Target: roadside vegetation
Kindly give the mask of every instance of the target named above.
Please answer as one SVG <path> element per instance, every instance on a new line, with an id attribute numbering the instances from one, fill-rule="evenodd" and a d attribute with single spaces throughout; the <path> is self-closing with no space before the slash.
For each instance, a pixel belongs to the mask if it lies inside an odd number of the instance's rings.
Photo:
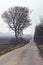
<path id="1" fill-rule="evenodd" d="M 40 55 L 43 59 L 43 18 L 41 17 L 40 19 L 41 23 L 40 24 L 36 26 L 35 31 L 34 37 L 34 41 L 36 44 L 39 50 Z"/>

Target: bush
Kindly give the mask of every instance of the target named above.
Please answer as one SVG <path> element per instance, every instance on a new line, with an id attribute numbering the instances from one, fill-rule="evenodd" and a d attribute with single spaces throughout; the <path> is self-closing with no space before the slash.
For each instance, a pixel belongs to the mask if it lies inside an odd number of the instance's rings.
<path id="1" fill-rule="evenodd" d="M 43 25 L 41 24 L 37 26 L 36 25 L 34 37 L 34 42 L 36 42 L 36 44 L 40 44 L 38 45 L 43 44 Z"/>

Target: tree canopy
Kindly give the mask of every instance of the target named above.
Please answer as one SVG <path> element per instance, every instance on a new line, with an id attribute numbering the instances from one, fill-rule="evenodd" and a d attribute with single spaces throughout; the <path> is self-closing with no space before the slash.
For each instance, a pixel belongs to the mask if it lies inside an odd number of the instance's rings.
<path id="1" fill-rule="evenodd" d="M 14 32 L 15 30 L 15 35 L 17 36 L 22 33 L 23 29 L 31 25 L 30 21 L 31 23 L 31 21 L 29 17 L 29 12 L 28 8 L 24 7 L 10 7 L 9 9 L 2 14 L 2 18 L 4 19 L 4 22 L 8 24 L 9 28 L 11 28 Z"/>

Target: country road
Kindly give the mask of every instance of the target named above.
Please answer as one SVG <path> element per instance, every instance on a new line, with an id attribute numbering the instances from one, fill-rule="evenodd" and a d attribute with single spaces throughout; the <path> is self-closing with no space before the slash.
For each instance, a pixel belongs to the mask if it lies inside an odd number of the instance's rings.
<path id="1" fill-rule="evenodd" d="M 0 65 L 43 65 L 43 62 L 38 52 L 38 50 L 36 46 L 33 42 L 32 40 L 30 43 L 22 47 L 12 51 L 1 56 L 0 57 Z"/>

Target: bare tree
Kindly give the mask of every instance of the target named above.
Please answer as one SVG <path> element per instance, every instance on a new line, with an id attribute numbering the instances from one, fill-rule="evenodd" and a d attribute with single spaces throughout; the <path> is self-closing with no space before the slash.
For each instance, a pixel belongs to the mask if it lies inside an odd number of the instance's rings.
<path id="1" fill-rule="evenodd" d="M 29 14 L 28 16 L 29 12 L 28 8 L 24 7 L 12 7 L 10 8 L 2 14 L 2 18 L 4 19 L 4 22 L 8 24 L 9 28 L 11 28 L 14 32 L 15 30 L 15 35 L 17 39 L 19 35 L 22 34 L 23 34 L 23 29 L 31 25 L 30 22 L 31 20 L 29 18 Z"/>

